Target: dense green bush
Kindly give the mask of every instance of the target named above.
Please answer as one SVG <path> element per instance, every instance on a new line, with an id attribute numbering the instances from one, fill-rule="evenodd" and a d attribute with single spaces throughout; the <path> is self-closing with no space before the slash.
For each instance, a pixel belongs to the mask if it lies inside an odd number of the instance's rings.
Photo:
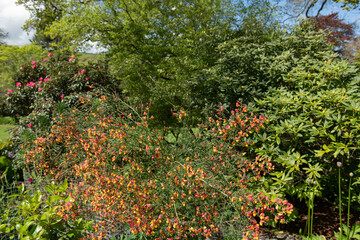
<path id="1" fill-rule="evenodd" d="M 283 78 L 290 72 L 308 62 L 324 61 L 334 56 L 327 56 L 332 49 L 323 34 L 315 31 L 314 27 L 310 24 L 306 25 L 305 23 L 301 26 L 296 26 L 289 32 L 277 30 L 262 39 L 254 33 L 250 34 L 244 34 L 239 37 L 218 45 L 215 49 L 219 57 L 215 66 L 205 70 L 192 81 L 190 94 L 192 101 L 192 107 L 196 109 L 206 116 L 209 113 L 213 112 L 216 106 L 225 106 L 226 109 L 232 109 L 239 98 L 245 104 L 249 104 L 257 98 L 261 99 L 267 96 L 269 90 L 273 88 L 286 87 L 291 87 L 291 83 Z"/>
<path id="2" fill-rule="evenodd" d="M 276 189 L 303 199 L 308 197 L 309 181 L 315 181 L 319 190 L 317 194 L 335 201 L 334 189 L 337 189 L 337 161 L 342 163 L 342 176 L 348 176 L 351 171 L 358 177 L 360 164 L 358 160 L 360 139 L 360 116 L 359 93 L 360 79 L 357 69 L 345 61 L 340 60 L 330 52 L 321 52 L 322 58 L 318 59 L 305 57 L 297 60 L 296 68 L 294 68 L 281 78 L 284 84 L 270 90 L 264 98 L 256 100 L 257 112 L 269 116 L 270 125 L 260 137 L 254 147 L 257 153 L 265 157 L 269 157 L 277 163 L 277 171 L 274 175 L 274 185 Z M 348 190 L 345 179 L 343 189 Z"/>

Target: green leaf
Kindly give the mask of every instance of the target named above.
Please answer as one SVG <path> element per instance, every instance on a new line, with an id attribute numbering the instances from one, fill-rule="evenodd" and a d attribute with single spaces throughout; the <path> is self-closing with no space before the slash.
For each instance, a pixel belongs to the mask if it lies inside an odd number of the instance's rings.
<path id="1" fill-rule="evenodd" d="M 58 200 L 60 200 L 64 198 L 58 195 L 53 195 L 49 197 L 49 201 L 51 204 Z"/>
<path id="2" fill-rule="evenodd" d="M 46 191 L 51 194 L 55 194 L 55 187 L 52 185 L 48 185 L 46 186 L 45 187 Z"/>
<path id="3" fill-rule="evenodd" d="M 68 184 L 67 179 L 65 179 L 63 184 L 59 186 L 58 191 L 59 192 L 63 192 L 67 190 L 68 186 Z"/>
<path id="4" fill-rule="evenodd" d="M 334 136 L 330 134 L 329 136 L 332 141 L 336 141 L 336 140 L 335 136 Z"/>
<path id="5" fill-rule="evenodd" d="M 25 222 L 25 224 L 20 228 L 19 232 L 22 237 L 28 229 L 33 223 L 34 225 L 34 222 L 32 221 L 29 221 Z"/>
<path id="6" fill-rule="evenodd" d="M 38 225 L 33 233 L 34 234 L 32 234 L 35 239 L 39 239 L 46 231 L 45 230 L 42 226 Z"/>
<path id="7" fill-rule="evenodd" d="M 1 224 L 0 227 L 0 232 L 5 232 L 5 230 L 7 226 L 7 224 Z"/>

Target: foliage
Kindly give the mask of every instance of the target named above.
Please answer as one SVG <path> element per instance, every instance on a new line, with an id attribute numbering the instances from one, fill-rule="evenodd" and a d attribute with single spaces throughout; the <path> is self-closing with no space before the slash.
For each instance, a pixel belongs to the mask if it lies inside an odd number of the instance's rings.
<path id="1" fill-rule="evenodd" d="M 12 163 L 10 159 L 6 156 L 0 156 L 0 181 L 1 185 L 5 182 L 11 182 L 14 174 L 14 172 L 12 168 Z"/>
<path id="2" fill-rule="evenodd" d="M 81 2 L 75 0 L 54 6 L 62 9 L 63 16 L 52 23 L 47 32 L 55 36 L 66 32 L 58 46 L 74 50 L 83 47 L 89 40 L 97 43 L 108 50 L 106 54 L 111 64 L 112 73 L 120 79 L 125 93 L 130 96 L 132 102 L 137 103 L 151 102 L 153 114 L 158 116 L 152 124 L 163 125 L 169 125 L 168 117 L 172 109 L 183 109 L 190 111 L 189 106 L 197 102 L 189 97 L 189 86 L 201 72 L 215 65 L 218 58 L 217 53 L 213 51 L 219 44 L 245 33 L 247 28 L 255 28 L 259 29 L 271 25 L 273 21 L 271 4 L 267 1 L 256 1 L 248 7 L 243 1 L 214 0 L 208 1 L 201 0 L 183 1 L 156 1 L 148 0 L 134 1 L 130 0 L 104 1 L 100 4 L 96 1 Z M 22 1 L 23 4 L 30 3 L 36 8 L 39 1 L 29 1 Z M 33 15 L 37 12 L 32 9 Z M 201 105 L 196 107 L 201 110 Z"/>
<path id="3" fill-rule="evenodd" d="M 41 61 L 32 61 L 23 65 L 13 76 L 14 90 L 9 90 L 7 94 L 8 96 L 7 100 L 8 106 L 13 116 L 28 116 L 34 109 L 35 113 L 39 112 L 50 120 L 52 111 L 55 103 L 61 102 L 65 96 L 82 92 L 86 92 L 99 87 L 104 89 L 113 90 L 117 89 L 116 85 L 112 83 L 112 79 L 108 71 L 106 63 L 96 63 L 88 64 L 84 66 L 77 63 L 75 55 L 67 59 L 62 59 L 49 53 L 47 58 L 45 58 Z"/>
<path id="4" fill-rule="evenodd" d="M 329 5 L 331 1 L 325 0 L 286 0 L 285 14 L 292 16 L 290 17 L 298 18 L 305 14 L 306 19 L 307 18 L 314 17 L 318 17 L 324 9 L 324 8 L 328 3 Z M 332 2 L 342 4 L 338 6 L 345 10 L 350 11 L 351 9 L 355 9 L 359 8 L 359 1 L 357 0 L 332 0 Z"/>
<path id="5" fill-rule="evenodd" d="M 11 87 L 11 80 L 10 80 L 15 72 L 19 71 L 19 69 L 24 63 L 39 59 L 43 56 L 44 50 L 39 46 L 34 44 L 26 45 L 21 47 L 4 44 L 0 46 L 0 86 L 2 90 L 0 93 L 3 94 L 6 87 Z"/>
<path id="6" fill-rule="evenodd" d="M 270 158 L 277 163 L 277 170 L 274 174 L 274 186 L 289 194 L 302 198 L 307 198 L 307 181 L 310 179 L 317 182 L 321 191 L 317 192 L 318 196 L 322 194 L 330 198 L 334 198 L 333 189 L 337 189 L 336 180 L 336 163 L 341 161 L 344 167 L 341 169 L 346 176 L 360 166 L 357 158 L 360 140 L 359 123 L 359 111 L 360 107 L 357 100 L 359 91 L 359 79 L 357 75 L 357 69 L 346 62 L 338 59 L 329 51 L 327 55 L 323 53 L 323 58 L 318 60 L 306 58 L 299 59 L 295 68 L 283 77 L 284 85 L 269 91 L 265 98 L 257 100 L 257 107 L 260 112 L 269 116 L 270 125 L 263 134 L 259 135 L 255 149 L 258 154 Z"/>
<path id="7" fill-rule="evenodd" d="M 80 106 L 58 116 L 49 134 L 37 138 L 34 142 L 24 146 L 26 165 L 37 171 L 37 175 L 45 175 L 55 179 L 72 178 L 80 183 L 70 187 L 69 191 L 74 200 L 62 210 L 62 216 L 66 219 L 76 216 L 100 216 L 103 220 L 94 226 L 96 237 L 105 237 L 106 229 L 118 223 L 128 226 L 133 234 L 152 239 L 219 236 L 255 238 L 259 235 L 259 227 L 270 220 L 284 223 L 286 216 L 292 212 L 292 204 L 269 195 L 259 187 L 264 175 L 273 168 L 268 159 L 247 157 L 241 149 L 250 143 L 253 132 L 260 130 L 266 122 L 266 118 L 246 113 L 246 107 L 237 106 L 229 118 L 222 117 L 222 108 L 215 118 L 211 118 L 204 124 L 199 124 L 197 129 L 183 129 L 176 142 L 166 142 L 165 137 L 168 133 L 168 129 L 150 129 L 147 121 L 152 118 L 149 114 L 149 106 L 134 108 L 116 96 L 92 93 L 80 97 Z M 184 110 L 172 115 L 181 120 L 188 117 Z"/>
<path id="8" fill-rule="evenodd" d="M 56 1 L 22 0 L 17 0 L 16 4 L 22 5 L 31 13 L 30 18 L 25 22 L 24 29 L 29 32 L 32 30 L 35 30 L 35 34 L 31 40 L 31 42 L 35 43 L 48 50 L 58 50 L 54 46 L 61 41 L 61 35 L 51 36 L 46 33 L 47 28 L 51 25 L 51 23 L 59 19 L 62 15 L 62 11 L 61 6 L 63 1 Z"/>
<path id="9" fill-rule="evenodd" d="M 85 236 L 87 231 L 91 231 L 90 226 L 92 222 L 85 221 L 81 218 L 64 220 L 58 213 L 62 206 L 72 201 L 70 196 L 65 197 L 64 194 L 68 186 L 66 179 L 63 184 L 57 186 L 53 184 L 45 186 L 46 193 L 38 189 L 35 193 L 31 193 L 30 190 L 25 190 L 25 187 L 23 183 L 18 187 L 18 193 L 10 195 L 2 193 L 0 196 L 2 199 L 3 210 L 1 211 L 0 232 L 8 236 L 12 236 L 16 235 L 21 239 L 27 239 L 31 240 L 40 239 L 78 239 Z"/>
<path id="10" fill-rule="evenodd" d="M 351 228 L 347 227 L 349 226 L 343 225 L 342 224 L 342 234 L 344 235 L 340 235 L 341 233 L 334 233 L 335 237 L 338 239 L 342 238 L 343 239 L 360 239 L 360 224 L 356 224 Z"/>
<path id="11" fill-rule="evenodd" d="M 4 117 L 0 117 L 0 124 L 15 124 L 15 120 L 11 117 L 8 116 Z"/>
<path id="12" fill-rule="evenodd" d="M 346 44 L 354 39 L 355 32 L 354 29 L 354 25 L 345 23 L 343 20 L 338 18 L 338 13 L 332 13 L 332 14 L 315 17 L 311 18 L 315 25 L 318 30 L 323 30 L 328 36 L 328 41 L 332 43 L 336 46 L 336 51 L 341 54 L 343 54 L 344 48 Z"/>
<path id="13" fill-rule="evenodd" d="M 215 106 L 223 105 L 229 109 L 233 108 L 235 103 L 239 98 L 245 105 L 253 102 L 255 98 L 262 98 L 267 96 L 269 89 L 282 87 L 287 87 L 289 82 L 284 80 L 284 76 L 301 64 L 307 61 L 320 61 L 325 59 L 333 47 L 325 41 L 323 33 L 317 33 L 313 25 L 304 23 L 303 25 L 294 27 L 291 32 L 271 31 L 272 35 L 260 34 L 262 38 L 257 35 L 245 35 L 223 43 L 218 46 L 215 51 L 219 52 L 220 57 L 215 66 L 207 70 L 204 70 L 202 75 L 192 81 L 191 88 L 191 97 L 194 102 L 192 108 L 199 107 L 204 115 L 212 111 Z"/>

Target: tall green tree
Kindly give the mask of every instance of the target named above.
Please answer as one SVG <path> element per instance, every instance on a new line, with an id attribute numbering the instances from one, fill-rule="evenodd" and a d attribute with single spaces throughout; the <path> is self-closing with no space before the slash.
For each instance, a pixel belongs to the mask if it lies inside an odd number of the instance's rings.
<path id="1" fill-rule="evenodd" d="M 218 64 L 219 54 L 215 49 L 219 45 L 241 35 L 252 35 L 255 40 L 257 35 L 261 38 L 271 39 L 271 25 L 273 25 L 273 9 L 270 2 L 254 0 L 250 1 L 210 0 L 170 0 L 164 1 L 142 0 L 105 0 L 100 2 L 92 0 L 86 1 L 73 0 L 59 3 L 62 15 L 47 28 L 46 33 L 53 37 L 61 35 L 61 40 L 56 46 L 72 50 L 78 50 L 90 43 L 96 43 L 106 49 L 107 60 L 111 62 L 112 70 L 119 79 L 127 94 L 136 102 L 152 102 L 154 111 L 163 115 L 163 120 L 169 119 L 171 108 L 187 108 L 194 105 L 193 95 L 189 93 L 190 85 L 206 70 Z M 23 3 L 31 3 L 35 5 L 31 10 L 34 16 L 37 12 L 37 6 L 42 4 L 42 1 L 22 0 Z"/>
<path id="2" fill-rule="evenodd" d="M 231 2 L 226 0 L 157 1 L 149 0 L 134 1 L 130 0 L 102 1 L 100 5 L 98 1 L 83 1 L 71 0 L 61 6 L 63 14 L 61 18 L 53 22 L 48 32 L 52 38 L 66 32 L 58 46 L 66 47 L 71 50 L 78 49 L 90 41 L 98 43 L 107 49 L 107 57 L 112 63 L 112 71 L 122 80 L 122 84 L 129 95 L 134 96 L 134 100 L 143 102 L 151 100 L 153 104 L 157 106 L 158 111 L 170 113 L 172 107 L 187 105 L 188 101 L 187 86 L 194 72 L 209 67 L 215 63 L 216 57 L 212 52 L 218 43 L 228 40 L 234 32 L 232 28 L 237 20 Z"/>
<path id="3" fill-rule="evenodd" d="M 31 13 L 30 18 L 26 22 L 23 28 L 28 31 L 35 30 L 35 33 L 31 41 L 41 46 L 45 49 L 52 50 L 57 49 L 56 44 L 60 42 L 63 34 L 58 34 L 51 36 L 47 31 L 53 22 L 59 20 L 63 13 L 63 1 L 57 0 L 53 1 L 41 0 L 17 0 L 17 4 L 24 6 L 26 10 L 27 10 Z"/>

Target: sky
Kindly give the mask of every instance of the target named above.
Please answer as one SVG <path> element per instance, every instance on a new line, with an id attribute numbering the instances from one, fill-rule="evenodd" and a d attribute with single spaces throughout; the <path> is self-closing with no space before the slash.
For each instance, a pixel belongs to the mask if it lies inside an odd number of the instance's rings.
<path id="1" fill-rule="evenodd" d="M 32 34 L 28 35 L 25 31 L 22 30 L 22 27 L 27 19 L 28 19 L 30 15 L 23 6 L 17 6 L 15 3 L 16 0 L 0 0 L 0 28 L 6 32 L 8 32 L 9 36 L 5 41 L 8 45 L 18 45 L 20 46 L 28 44 L 30 42 L 29 40 L 32 36 Z"/>
<path id="2" fill-rule="evenodd" d="M 28 34 L 28 33 L 22 30 L 22 27 L 30 15 L 23 6 L 18 6 L 15 4 L 16 0 L 0 0 L 0 28 L 4 30 L 9 33 L 9 37 L 4 41 L 9 45 L 16 45 L 21 46 L 30 43 L 29 39 L 32 37 L 33 33 Z M 328 4 L 323 14 L 327 14 L 339 11 L 340 12 L 339 17 L 346 20 L 346 22 L 351 23 L 356 23 L 358 27 L 356 33 L 360 36 L 360 11 L 359 9 L 348 12 L 346 11 L 342 11 L 338 4 Z"/>

